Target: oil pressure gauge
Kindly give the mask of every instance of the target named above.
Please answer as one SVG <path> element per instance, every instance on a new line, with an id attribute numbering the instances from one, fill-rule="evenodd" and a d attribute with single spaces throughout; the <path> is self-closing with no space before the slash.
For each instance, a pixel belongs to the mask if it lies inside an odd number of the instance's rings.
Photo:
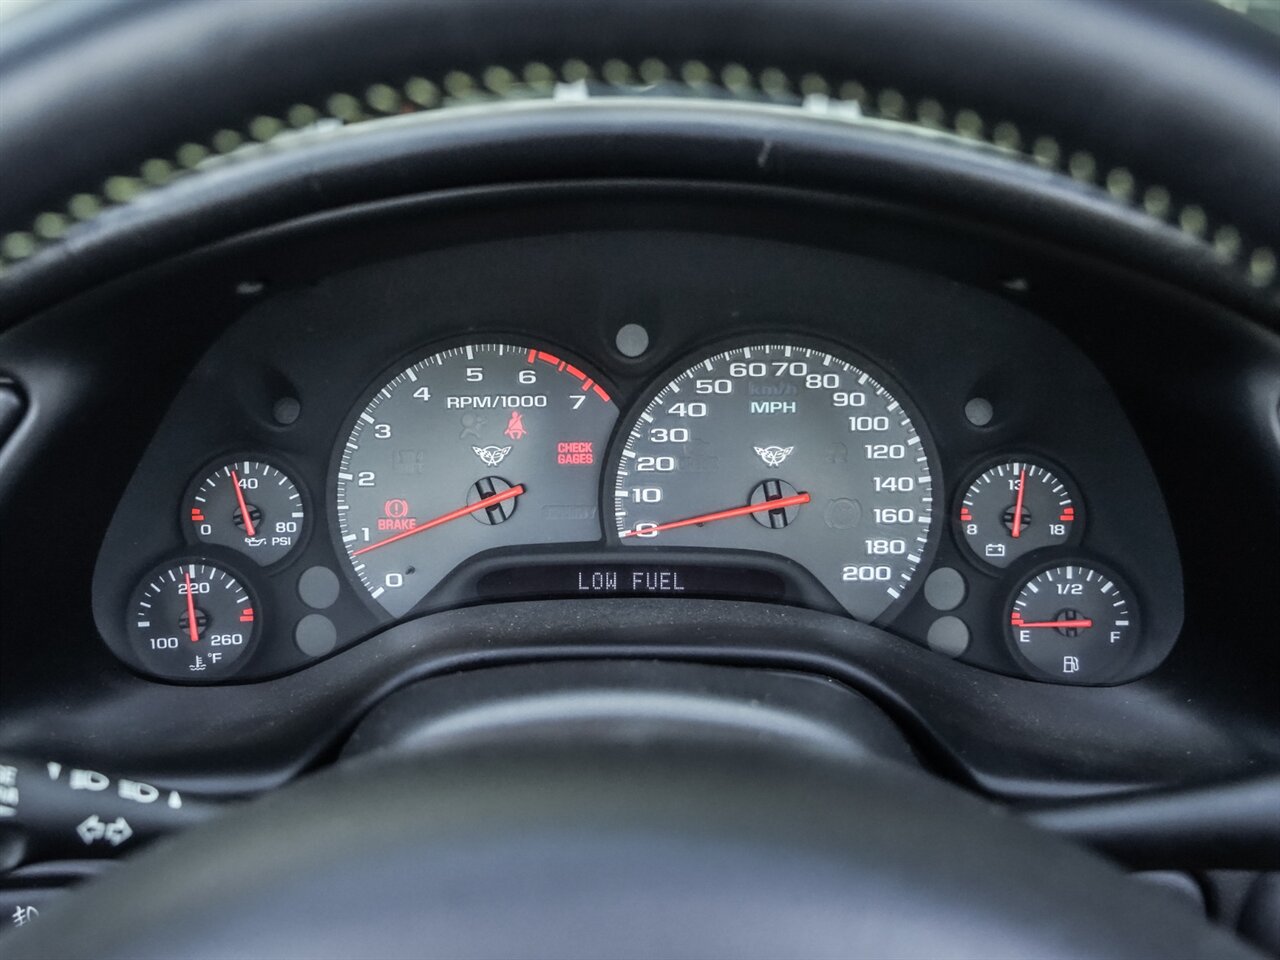
<path id="1" fill-rule="evenodd" d="M 301 495 L 292 480 L 276 467 L 258 460 L 243 460 L 218 466 L 197 483 L 190 495 L 184 519 L 193 538 L 198 541 L 229 547 L 264 565 L 274 563 L 287 555 L 300 540 L 306 517 Z"/>
<path id="2" fill-rule="evenodd" d="M 1034 550 L 1078 541 L 1083 525 L 1082 510 L 1069 484 L 1056 473 L 1040 463 L 1016 459 L 994 465 L 979 475 L 967 489 L 958 507 L 958 523 L 962 539 L 975 556 L 986 563 L 1001 569 Z"/>

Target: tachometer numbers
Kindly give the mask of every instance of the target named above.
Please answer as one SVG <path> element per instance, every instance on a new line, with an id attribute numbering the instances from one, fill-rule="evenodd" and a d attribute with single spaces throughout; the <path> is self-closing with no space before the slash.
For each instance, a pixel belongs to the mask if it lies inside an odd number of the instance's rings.
<path id="1" fill-rule="evenodd" d="M 1097 683 L 1111 680 L 1133 653 L 1135 638 L 1139 636 L 1137 611 L 1128 588 L 1115 577 L 1083 564 L 1068 564 L 1047 568 L 1024 583 L 1014 598 L 1008 612 L 1007 629 L 1014 652 L 1039 676 L 1066 683 Z"/>
<path id="2" fill-rule="evenodd" d="M 159 568 L 148 575 L 135 591 L 128 610 L 127 629 L 135 652 L 147 671 L 160 676 L 197 682 L 221 679 L 235 672 L 257 638 L 260 616 L 253 598 L 242 582 L 227 571 L 209 563 L 193 560 Z"/>
<path id="3" fill-rule="evenodd" d="M 350 561 L 350 569 L 375 602 L 393 616 L 404 615 L 459 563 L 481 551 L 519 545 L 598 540 L 601 535 L 598 507 L 600 459 L 618 413 L 607 390 L 588 372 L 556 353 L 532 347 L 503 344 L 470 344 L 447 349 L 401 368 L 387 383 L 378 385 L 353 414 L 337 458 L 333 503 L 339 540 Z"/>
<path id="4" fill-rule="evenodd" d="M 186 507 L 185 520 L 194 540 L 233 548 L 262 565 L 274 563 L 287 555 L 300 540 L 306 518 L 304 505 L 297 487 L 282 471 L 262 461 L 246 460 L 220 466 L 208 474 L 195 488 Z"/>
<path id="5" fill-rule="evenodd" d="M 958 508 L 958 523 L 963 540 L 975 556 L 987 564 L 1002 568 L 1034 550 L 1077 541 L 1084 523 L 1081 509 L 1068 484 L 1043 465 L 1027 460 L 1012 460 L 994 466 L 982 473 L 967 489 Z"/>
<path id="6" fill-rule="evenodd" d="M 926 444 L 901 400 L 901 391 L 852 363 L 818 348 L 787 344 L 738 347 L 703 359 L 660 387 L 639 413 L 614 466 L 613 513 L 620 544 L 702 547 L 762 551 L 785 556 L 806 567 L 855 618 L 874 620 L 905 595 L 929 545 L 932 510 L 932 472 Z"/>

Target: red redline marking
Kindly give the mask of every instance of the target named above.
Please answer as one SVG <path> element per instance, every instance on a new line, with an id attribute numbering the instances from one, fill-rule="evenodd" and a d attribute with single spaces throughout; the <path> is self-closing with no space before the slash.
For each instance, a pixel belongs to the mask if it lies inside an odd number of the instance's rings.
<path id="1" fill-rule="evenodd" d="M 595 382 L 591 378 L 587 378 L 582 388 L 582 392 L 588 392 Z"/>
<path id="2" fill-rule="evenodd" d="M 537 351 L 531 348 L 528 352 L 526 359 L 528 363 L 533 363 L 537 355 Z"/>
<path id="3" fill-rule="evenodd" d="M 777 509 L 783 509 L 790 506 L 797 506 L 809 503 L 811 499 L 807 491 L 792 496 L 705 514 L 682 520 L 674 521 L 644 530 L 645 534 L 662 532 L 668 530 L 707 523 Z M 621 532 L 620 537 L 627 537 L 640 535 L 635 529 Z"/>
<path id="4" fill-rule="evenodd" d="M 600 385 L 594 384 L 592 388 L 595 393 L 606 403 L 610 402 L 610 397 L 608 393 L 602 389 Z"/>
<path id="5" fill-rule="evenodd" d="M 585 379 L 586 376 L 583 371 L 570 364 L 566 364 L 565 369 L 576 379 L 581 380 Z"/>
<path id="6" fill-rule="evenodd" d="M 553 365 L 557 365 L 561 363 L 558 357 L 544 351 L 538 351 L 537 357 L 542 360 Z"/>
<path id="7" fill-rule="evenodd" d="M 349 555 L 353 558 L 362 554 L 452 521 L 523 494 L 525 490 L 522 484 L 518 484 L 502 492 L 482 499 L 473 504 L 465 506 L 435 518 L 425 523 L 354 551 Z"/>

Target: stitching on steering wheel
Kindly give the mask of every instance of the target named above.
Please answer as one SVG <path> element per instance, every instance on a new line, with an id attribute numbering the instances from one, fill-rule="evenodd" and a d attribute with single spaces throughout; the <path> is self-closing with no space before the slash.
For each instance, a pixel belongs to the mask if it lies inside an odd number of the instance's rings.
<path id="1" fill-rule="evenodd" d="M 289 108 L 282 117 L 258 115 L 241 130 L 220 129 L 203 143 L 184 143 L 169 156 L 144 160 L 135 173 L 108 177 L 97 192 L 76 193 L 60 210 L 41 212 L 28 229 L 11 231 L 0 238 L 0 276 L 17 263 L 57 244 L 76 223 L 92 220 L 105 209 L 129 203 L 143 193 L 204 169 L 210 160 L 305 129 L 334 124 L 348 125 L 392 115 L 499 101 L 555 98 L 559 96 L 640 96 L 652 93 L 706 99 L 728 99 L 795 107 L 849 120 L 885 123 L 901 129 L 946 134 L 952 142 L 981 144 L 1092 186 L 1118 204 L 1137 209 L 1158 222 L 1174 225 L 1223 265 L 1235 265 L 1254 288 L 1268 288 L 1278 277 L 1275 251 L 1260 245 L 1245 256 L 1243 236 L 1234 225 L 1210 218 L 1202 206 L 1192 203 L 1175 204 L 1169 189 L 1154 183 L 1142 183 L 1122 165 L 1103 171 L 1089 151 L 1066 152 L 1057 138 L 1041 135 L 1028 142 L 1015 124 L 1005 120 L 989 123 L 974 109 L 959 108 L 949 117 L 940 100 L 925 97 L 913 105 L 900 91 L 887 87 L 874 91 L 853 80 L 835 84 L 816 73 L 805 73 L 794 79 L 778 68 L 767 67 L 754 74 L 742 64 L 728 63 L 717 76 L 707 64 L 692 59 L 675 68 L 656 58 L 643 59 L 636 67 L 616 58 L 605 61 L 597 72 L 583 60 L 569 59 L 558 72 L 543 62 L 529 62 L 519 74 L 503 66 L 488 66 L 476 76 L 462 70 L 448 71 L 439 83 L 417 76 L 398 86 L 374 84 L 360 97 L 337 92 L 324 99 L 323 109 L 301 103 Z"/>

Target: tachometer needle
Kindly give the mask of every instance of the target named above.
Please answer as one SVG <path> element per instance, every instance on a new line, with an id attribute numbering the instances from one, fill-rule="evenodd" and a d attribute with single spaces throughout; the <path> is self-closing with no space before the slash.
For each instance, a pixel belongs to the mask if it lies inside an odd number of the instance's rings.
<path id="1" fill-rule="evenodd" d="M 484 497 L 475 503 L 462 507 L 380 541 L 370 544 L 352 552 L 352 558 L 441 525 L 488 508 L 521 495 L 526 491 L 522 484 L 517 484 L 508 489 L 490 496 Z"/>
<path id="2" fill-rule="evenodd" d="M 1012 528 L 1011 533 L 1013 538 L 1020 538 L 1022 526 L 1022 515 L 1024 499 L 1026 472 L 1025 467 L 1020 470 L 1018 492 L 1015 505 Z"/>
<path id="3" fill-rule="evenodd" d="M 1093 628 L 1094 620 L 1085 618 L 1070 620 L 1061 620 L 1034 622 L 1024 622 L 1015 614 L 1011 620 L 1011 625 L 1018 628 L 1048 628 L 1065 629 L 1069 628 L 1080 629 Z"/>
<path id="4" fill-rule="evenodd" d="M 254 526 L 249 514 L 249 511 L 238 480 L 238 476 L 234 468 L 230 474 L 233 483 L 233 487 L 242 517 L 244 528 L 247 536 L 252 537 L 256 535 Z"/>
<path id="5" fill-rule="evenodd" d="M 188 619 L 188 631 L 191 642 L 198 642 L 199 638 L 196 613 L 192 588 L 192 582 L 189 573 L 184 569 L 184 577 L 186 592 L 186 603 Z"/>
<path id="6" fill-rule="evenodd" d="M 810 503 L 810 495 L 804 492 L 791 496 L 704 514 L 690 518 L 670 522 L 639 530 L 633 529 L 622 532 L 619 537 L 645 536 L 669 530 L 768 511 Z"/>

